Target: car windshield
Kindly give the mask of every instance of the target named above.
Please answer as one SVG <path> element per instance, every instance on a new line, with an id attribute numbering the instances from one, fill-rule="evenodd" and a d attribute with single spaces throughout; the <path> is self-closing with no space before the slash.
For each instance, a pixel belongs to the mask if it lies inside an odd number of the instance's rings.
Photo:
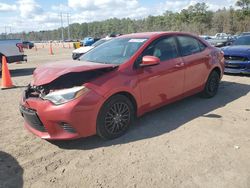
<path id="1" fill-rule="evenodd" d="M 96 47 L 102 44 L 107 41 L 109 41 L 105 39 L 101 39 L 97 41 L 90 46 L 92 46 Z"/>
<path id="2" fill-rule="evenodd" d="M 81 56 L 80 60 L 83 61 L 89 61 L 97 63 L 114 64 L 121 64 L 128 60 L 128 59 L 134 55 L 134 53 L 148 40 L 145 38 L 116 38 L 114 39 L 106 42 L 101 45 L 98 46 L 82 56 Z"/>
<path id="3" fill-rule="evenodd" d="M 241 37 L 236 40 L 235 41 L 233 44 L 234 45 L 250 45 L 250 36 L 243 36 L 245 37 Z"/>

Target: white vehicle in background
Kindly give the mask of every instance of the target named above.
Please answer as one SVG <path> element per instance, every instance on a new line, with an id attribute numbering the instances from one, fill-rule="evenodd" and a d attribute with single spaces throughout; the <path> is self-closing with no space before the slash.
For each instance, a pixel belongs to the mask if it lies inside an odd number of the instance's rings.
<path id="1" fill-rule="evenodd" d="M 222 39 L 230 37 L 229 36 L 229 35 L 225 33 L 216 33 L 215 36 L 211 37 L 213 38 L 217 38 L 218 40 L 218 38 Z"/>
<path id="2" fill-rule="evenodd" d="M 80 59 L 78 58 L 92 49 L 98 46 L 111 39 L 113 38 L 111 37 L 105 37 L 107 38 L 103 38 L 97 41 L 90 46 L 84 46 L 76 49 L 72 51 L 72 58 L 73 60 Z"/>
<path id="3" fill-rule="evenodd" d="M 27 56 L 25 55 L 24 54 L 22 41 L 18 39 L 3 39 L 5 40 L 0 40 L 0 74 L 2 70 L 2 56 L 5 56 L 7 60 L 8 63 L 10 63 L 22 61 L 27 61 Z"/>
<path id="4" fill-rule="evenodd" d="M 215 36 L 210 39 L 207 40 L 207 42 L 208 42 L 213 46 L 220 48 L 221 47 L 227 46 L 232 44 L 232 43 L 235 39 L 236 38 L 230 35 L 231 34 L 221 33 L 217 33 Z"/>
<path id="5" fill-rule="evenodd" d="M 198 37 L 204 38 L 202 39 L 207 40 L 211 39 L 213 38 L 208 35 L 201 35 Z"/>

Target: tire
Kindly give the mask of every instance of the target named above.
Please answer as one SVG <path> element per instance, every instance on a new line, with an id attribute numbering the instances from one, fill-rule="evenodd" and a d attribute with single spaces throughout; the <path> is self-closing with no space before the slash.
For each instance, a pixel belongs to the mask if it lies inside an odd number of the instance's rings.
<path id="1" fill-rule="evenodd" d="M 220 80 L 220 76 L 219 75 L 216 71 L 212 71 L 209 76 L 204 89 L 202 93 L 202 97 L 206 98 L 210 98 L 214 97 L 217 93 L 219 85 Z"/>
<path id="2" fill-rule="evenodd" d="M 113 139 L 121 136 L 126 133 L 133 121 L 135 116 L 135 110 L 132 103 L 126 96 L 117 94 L 119 95 L 115 95 L 107 100 L 103 105 L 99 112 L 97 120 L 97 135 L 104 139 Z"/>

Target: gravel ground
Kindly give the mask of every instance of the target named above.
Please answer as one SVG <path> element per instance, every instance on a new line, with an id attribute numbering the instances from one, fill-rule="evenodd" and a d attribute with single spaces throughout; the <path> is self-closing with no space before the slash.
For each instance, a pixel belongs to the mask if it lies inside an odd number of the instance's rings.
<path id="1" fill-rule="evenodd" d="M 0 187 L 33 187 L 37 188 L 52 187 L 134 187 L 203 187 L 250 188 L 250 76 L 241 76 L 225 75 L 221 83 L 218 95 L 211 99 L 203 99 L 195 95 L 147 114 L 137 120 L 128 133 L 122 137 L 111 141 L 103 141 L 96 136 L 72 141 L 48 142 L 35 136 L 23 127 L 23 120 L 18 109 L 20 95 L 22 91 L 32 78 L 32 73 L 35 67 L 49 61 L 54 61 L 62 59 L 71 59 L 71 49 L 54 46 L 54 56 L 49 55 L 48 46 L 38 45 L 38 49 L 26 50 L 29 62 L 22 64 L 9 64 L 13 82 L 19 87 L 8 90 L 0 90 L 0 124 L 1 128 L 0 135 Z"/>

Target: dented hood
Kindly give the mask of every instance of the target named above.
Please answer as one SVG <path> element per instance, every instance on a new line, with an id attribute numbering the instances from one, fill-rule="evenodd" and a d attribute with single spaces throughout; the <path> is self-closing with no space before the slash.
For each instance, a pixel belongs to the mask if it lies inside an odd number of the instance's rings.
<path id="1" fill-rule="evenodd" d="M 116 67 L 119 65 L 109 64 L 94 63 L 90 62 L 78 61 L 69 60 L 67 61 L 62 61 L 50 63 L 40 66 L 36 68 L 33 74 L 34 79 L 32 85 L 40 86 L 41 85 L 47 84 L 51 82 L 61 76 L 69 73 L 76 72 L 83 72 L 101 69 L 112 68 Z"/>

